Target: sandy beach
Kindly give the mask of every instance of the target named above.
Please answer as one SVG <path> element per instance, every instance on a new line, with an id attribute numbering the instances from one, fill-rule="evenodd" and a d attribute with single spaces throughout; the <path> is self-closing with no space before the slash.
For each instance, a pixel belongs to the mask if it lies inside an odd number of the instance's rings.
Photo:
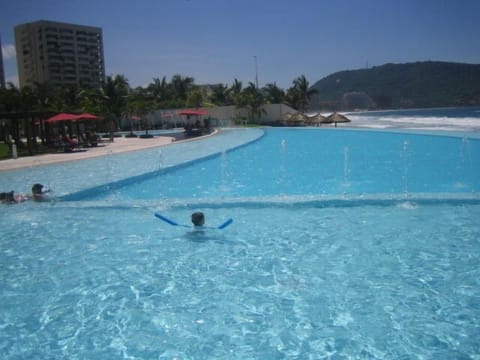
<path id="1" fill-rule="evenodd" d="M 175 141 L 174 137 L 161 136 L 157 137 L 144 139 L 142 138 L 129 138 L 121 137 L 115 138 L 113 142 L 105 142 L 96 147 L 92 147 L 81 149 L 77 151 L 64 153 L 64 152 L 46 154 L 31 156 L 20 157 L 16 159 L 9 159 L 0 161 L 0 171 L 17 169 L 40 165 L 44 165 L 63 162 L 80 160 L 107 155 L 114 153 L 121 153 L 168 145 Z M 192 141 L 190 139 L 180 141 Z"/>

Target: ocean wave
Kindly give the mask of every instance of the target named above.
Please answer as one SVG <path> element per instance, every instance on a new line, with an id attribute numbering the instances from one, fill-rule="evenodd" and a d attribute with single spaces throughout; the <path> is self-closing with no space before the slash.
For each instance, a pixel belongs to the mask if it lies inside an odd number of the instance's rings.
<path id="1" fill-rule="evenodd" d="M 349 117 L 352 122 L 348 125 L 376 128 L 387 128 L 392 127 L 409 128 L 413 128 L 417 129 L 422 128 L 430 129 L 434 128 L 438 130 L 467 130 L 471 131 L 480 130 L 480 118 L 472 117 L 458 117 L 454 118 L 450 117 L 442 117 L 406 116 L 401 116 L 397 115 L 387 116 L 383 115 L 375 116 L 366 116 L 350 114 Z"/>

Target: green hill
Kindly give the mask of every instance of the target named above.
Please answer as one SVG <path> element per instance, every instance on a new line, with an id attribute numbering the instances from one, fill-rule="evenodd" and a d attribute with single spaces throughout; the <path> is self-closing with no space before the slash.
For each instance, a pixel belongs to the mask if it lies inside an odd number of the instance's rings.
<path id="1" fill-rule="evenodd" d="M 310 109 L 339 109 L 344 110 L 363 109 L 413 108 L 480 105 L 480 65 L 471 64 L 427 61 L 402 64 L 387 64 L 366 69 L 343 71 L 332 74 L 316 82 L 312 87 L 318 90 L 318 94 L 311 99 Z"/>

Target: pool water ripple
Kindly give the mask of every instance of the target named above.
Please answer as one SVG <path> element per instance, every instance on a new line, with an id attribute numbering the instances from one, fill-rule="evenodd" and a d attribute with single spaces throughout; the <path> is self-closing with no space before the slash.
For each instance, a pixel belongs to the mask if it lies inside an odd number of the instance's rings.
<path id="1" fill-rule="evenodd" d="M 306 356 L 317 351 L 345 356 L 359 353 L 361 357 L 390 358 L 413 353 L 428 356 L 457 356 L 476 353 L 478 346 L 475 340 L 478 316 L 478 240 L 480 232 L 474 219 L 480 214 L 479 205 L 458 206 L 438 205 L 433 219 L 429 207 L 419 206 L 413 209 L 370 206 L 356 210 L 356 216 L 347 208 L 261 208 L 255 212 L 262 225 L 252 221 L 248 208 L 228 209 L 235 214 L 236 226 L 228 231 L 189 235 L 189 229 L 167 228 L 140 208 L 129 211 L 113 208 L 67 210 L 59 206 L 37 214 L 21 229 L 10 230 L 11 241 L 2 244 L 3 308 L 8 310 L 1 319 L 6 353 L 28 356 L 75 354 L 79 357 L 102 356 L 108 358 L 119 356 L 147 357 L 164 355 L 194 358 L 200 353 L 220 358 L 239 357 Z M 54 223 L 57 217 L 67 212 L 71 220 L 55 225 L 55 231 L 36 225 Z M 34 232 L 36 240 L 20 245 L 14 241 L 27 232 Z M 21 350 L 5 336 L 36 339 L 33 343 L 24 340 Z M 172 217 L 179 219 L 188 217 L 188 208 L 172 209 Z M 223 218 L 224 209 L 212 209 L 207 211 L 211 220 Z M 422 227 L 410 228 L 411 223 L 421 223 Z M 48 348 L 37 346 L 43 343 L 50 344 Z"/>

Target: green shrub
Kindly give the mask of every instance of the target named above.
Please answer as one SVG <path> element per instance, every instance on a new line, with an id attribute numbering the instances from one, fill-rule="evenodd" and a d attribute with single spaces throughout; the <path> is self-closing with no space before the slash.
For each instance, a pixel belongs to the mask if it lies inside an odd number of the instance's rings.
<path id="1" fill-rule="evenodd" d="M 0 144 L 0 159 L 5 159 L 9 157 L 9 149 L 7 144 Z"/>

